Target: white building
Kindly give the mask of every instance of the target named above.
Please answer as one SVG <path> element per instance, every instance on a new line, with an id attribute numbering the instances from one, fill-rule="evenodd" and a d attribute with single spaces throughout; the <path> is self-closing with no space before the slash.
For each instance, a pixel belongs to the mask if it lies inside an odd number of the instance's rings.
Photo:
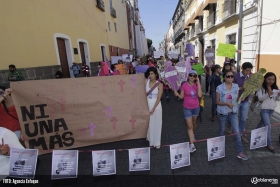
<path id="1" fill-rule="evenodd" d="M 146 55 L 148 54 L 148 50 L 147 41 L 145 34 L 145 31 L 142 25 L 135 25 L 136 42 L 137 50 L 137 55 L 141 56 Z"/>

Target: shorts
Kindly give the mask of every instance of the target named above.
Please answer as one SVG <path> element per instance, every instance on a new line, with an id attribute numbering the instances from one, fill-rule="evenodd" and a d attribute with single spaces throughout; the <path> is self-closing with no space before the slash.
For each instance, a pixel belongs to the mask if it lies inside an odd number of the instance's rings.
<path id="1" fill-rule="evenodd" d="M 185 108 L 183 109 L 184 111 L 184 115 L 185 119 L 192 118 L 194 116 L 199 116 L 200 108 L 199 106 L 198 108 L 190 109 Z"/>

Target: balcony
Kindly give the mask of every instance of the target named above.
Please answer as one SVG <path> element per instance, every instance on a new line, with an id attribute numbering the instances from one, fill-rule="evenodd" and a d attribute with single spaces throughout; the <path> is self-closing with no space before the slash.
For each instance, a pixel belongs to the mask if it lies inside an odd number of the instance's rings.
<path id="1" fill-rule="evenodd" d="M 192 27 L 190 34 L 190 38 L 193 38 L 194 37 L 196 32 L 195 31 L 195 27 Z"/>
<path id="2" fill-rule="evenodd" d="M 236 13 L 236 0 L 226 0 L 224 4 L 223 5 L 223 19 L 224 19 Z"/>
<path id="3" fill-rule="evenodd" d="M 96 7 L 98 8 L 103 12 L 105 12 L 105 6 L 103 0 L 96 0 Z"/>
<path id="4" fill-rule="evenodd" d="M 211 14 L 207 17 L 208 23 L 208 28 L 207 26 L 208 29 L 214 26 L 216 22 L 216 15 L 219 13 L 217 12 L 214 12 L 210 13 Z"/>
<path id="5" fill-rule="evenodd" d="M 116 18 L 116 10 L 112 7 L 111 8 L 111 9 L 110 13 L 111 11 L 111 16 L 115 18 Z"/>
<path id="6" fill-rule="evenodd" d="M 195 34 L 197 35 L 203 31 L 202 23 L 200 21 L 199 23 L 195 25 Z"/>

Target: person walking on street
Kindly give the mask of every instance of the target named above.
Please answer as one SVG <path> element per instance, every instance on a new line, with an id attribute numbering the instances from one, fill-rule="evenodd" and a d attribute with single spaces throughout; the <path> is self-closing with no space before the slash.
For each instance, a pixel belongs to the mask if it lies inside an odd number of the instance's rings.
<path id="1" fill-rule="evenodd" d="M 249 142 L 244 136 L 245 127 L 250 105 L 249 100 L 249 96 L 242 101 L 241 102 L 238 107 L 239 119 L 239 130 L 241 134 L 243 134 L 241 138 L 244 143 L 248 144 Z M 244 82 L 248 79 L 250 74 L 253 67 L 253 66 L 250 62 L 246 62 L 242 64 L 242 71 L 239 73 L 234 74 L 234 83 L 238 84 L 239 88 L 239 98 L 241 95 L 244 91 Z"/>
<path id="2" fill-rule="evenodd" d="M 73 72 L 75 78 L 77 78 L 79 76 L 80 72 L 80 68 L 75 61 L 74 63 L 73 61 L 73 64 L 70 68 Z"/>
<path id="3" fill-rule="evenodd" d="M 210 73 L 209 75 L 210 68 L 211 69 L 214 65 L 214 61 L 212 61 L 212 63 L 211 63 L 209 67 L 209 65 L 205 65 L 204 68 L 204 72 L 206 76 L 205 79 L 206 77 L 205 82 L 205 88 L 206 86 L 205 91 L 205 95 L 206 95 L 210 94 L 211 96 L 211 89 L 208 94 L 209 87 L 209 83 L 210 84 L 208 80 L 209 78 Z"/>
<path id="4" fill-rule="evenodd" d="M 225 126 L 226 126 L 226 122 L 229 121 L 232 127 L 234 134 L 235 132 L 234 138 L 237 150 L 237 157 L 243 160 L 248 160 L 248 158 L 243 152 L 243 148 L 241 140 L 241 135 L 239 132 L 240 129 L 238 125 L 238 105 L 236 105 L 238 98 L 238 92 L 239 88 L 237 84 L 233 83 L 234 73 L 232 70 L 226 70 L 223 76 L 224 78 L 224 83 L 218 86 L 216 92 L 217 113 L 219 126 L 219 136 L 224 136 Z"/>
<path id="5" fill-rule="evenodd" d="M 89 77 L 89 66 L 85 64 L 87 63 L 83 62 L 82 65 L 82 73 L 84 77 Z"/>
<path id="6" fill-rule="evenodd" d="M 13 81 L 11 82 L 17 81 L 21 81 L 25 79 L 22 73 L 23 72 L 21 72 L 17 70 L 15 65 L 11 64 L 10 66 L 9 64 L 9 68 L 8 81 Z"/>

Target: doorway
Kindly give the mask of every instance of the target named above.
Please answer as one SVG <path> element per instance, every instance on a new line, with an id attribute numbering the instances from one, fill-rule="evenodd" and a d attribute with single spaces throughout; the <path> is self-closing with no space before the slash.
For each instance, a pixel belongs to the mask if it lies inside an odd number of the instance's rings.
<path id="1" fill-rule="evenodd" d="M 105 57 L 106 53 L 105 46 L 101 46 L 101 50 L 102 58 L 103 63 L 105 61 Z"/>
<path id="2" fill-rule="evenodd" d="M 66 48 L 65 41 L 63 38 L 57 38 L 57 43 L 59 56 L 61 67 L 61 68 L 63 75 L 64 78 L 70 78 L 70 74 L 69 69 L 68 61 Z"/>
<path id="3" fill-rule="evenodd" d="M 204 38 L 200 38 L 199 40 L 200 44 L 200 49 L 199 47 L 200 53 L 200 61 L 204 66 Z"/>
<path id="4" fill-rule="evenodd" d="M 80 54 L 82 63 L 86 63 L 86 58 L 85 54 L 84 43 L 83 42 L 79 42 Z"/>

